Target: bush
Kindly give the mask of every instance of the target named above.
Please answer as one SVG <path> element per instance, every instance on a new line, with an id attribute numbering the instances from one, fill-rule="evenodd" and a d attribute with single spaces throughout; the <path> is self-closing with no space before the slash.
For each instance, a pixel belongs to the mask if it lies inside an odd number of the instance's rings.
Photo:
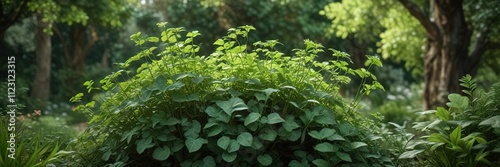
<path id="1" fill-rule="evenodd" d="M 355 107 L 362 95 L 381 87 L 372 74 L 367 70 L 374 65 L 382 66 L 376 57 L 368 57 L 368 69 L 348 69 L 349 56 L 343 52 L 333 51 L 334 60 L 320 63 L 313 59 L 324 50 L 320 45 L 305 39 L 305 49 L 296 49 L 294 57 L 285 56 L 273 48 L 280 43 L 274 40 L 254 43 L 254 49 L 250 51 L 247 40 L 248 31 L 255 29 L 250 26 L 243 26 L 238 28 L 229 30 L 228 35 L 216 41 L 217 50 L 209 56 L 196 56 L 199 47 L 192 40 L 201 34 L 195 31 L 188 32 L 182 41 L 183 28 L 169 28 L 164 30 L 159 37 L 142 37 L 140 32 L 131 36 L 132 40 L 144 50 L 120 65 L 122 69 L 104 78 L 97 87 L 92 80 L 85 83 L 89 92 L 95 90 L 102 91 L 99 101 L 92 101 L 74 109 L 93 115 L 88 128 L 79 138 L 78 142 L 70 147 L 79 152 L 67 160 L 73 166 L 221 166 L 225 165 L 242 166 L 344 166 L 383 166 L 392 164 L 389 155 L 379 144 L 380 139 L 372 135 L 373 122 L 354 111 Z M 347 74 L 357 75 L 364 79 L 355 101 L 348 105 L 338 93 L 339 85 L 348 83 L 350 79 Z M 77 94 L 71 101 L 78 101 L 84 94 Z M 164 28 L 166 23 L 158 23 L 159 27 Z M 128 70 L 129 65 L 139 67 Z M 329 73 L 325 78 L 320 72 Z M 165 50 L 157 51 L 158 45 Z"/>
<path id="2" fill-rule="evenodd" d="M 447 103 L 448 109 L 439 107 L 435 110 L 427 111 L 422 112 L 425 114 L 433 114 L 437 118 L 433 121 L 421 122 L 416 123 L 414 128 L 420 130 L 425 133 L 422 140 L 418 140 L 409 145 L 412 147 L 406 152 L 399 156 L 403 159 L 416 157 L 423 163 L 435 166 L 499 166 L 500 164 L 500 102 L 500 82 L 494 85 L 488 93 L 477 91 L 476 82 L 468 75 L 461 79 L 462 85 L 465 89 L 463 91 L 466 96 L 458 94 L 451 94 L 448 96 L 449 102 Z"/>

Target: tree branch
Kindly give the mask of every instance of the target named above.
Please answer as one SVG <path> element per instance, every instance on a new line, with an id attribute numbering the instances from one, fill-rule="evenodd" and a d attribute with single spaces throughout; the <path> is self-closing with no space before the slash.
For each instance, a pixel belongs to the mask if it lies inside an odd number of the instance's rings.
<path id="1" fill-rule="evenodd" d="M 438 33 L 436 25 L 432 22 L 430 20 L 418 6 L 410 0 L 398 0 L 410 13 L 413 16 L 417 19 L 424 28 L 426 31 L 430 36 L 434 36 L 438 35 Z"/>
<path id="2" fill-rule="evenodd" d="M 489 48 L 488 46 L 491 44 L 488 39 L 488 32 L 486 31 L 482 31 L 484 32 L 480 32 L 475 44 L 474 45 L 474 50 L 470 53 L 468 57 L 467 56 L 468 61 L 467 71 L 469 71 L 475 73 L 476 70 L 477 72 L 477 69 L 479 62 L 483 56 L 484 54 Z"/>

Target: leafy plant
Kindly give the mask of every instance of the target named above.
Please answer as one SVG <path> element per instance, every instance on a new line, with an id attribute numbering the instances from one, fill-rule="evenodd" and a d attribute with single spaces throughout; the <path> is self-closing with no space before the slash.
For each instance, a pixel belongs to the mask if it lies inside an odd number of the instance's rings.
<path id="1" fill-rule="evenodd" d="M 373 75 L 368 71 L 371 66 L 381 66 L 380 60 L 375 57 L 368 57 L 367 68 L 355 69 L 348 68 L 349 55 L 332 49 L 334 59 L 327 62 L 318 62 L 313 59 L 324 51 L 322 46 L 309 40 L 304 41 L 305 49 L 294 49 L 295 56 L 286 56 L 274 48 L 281 43 L 275 40 L 253 43 L 254 50 L 249 50 L 248 33 L 254 29 L 251 25 L 228 29 L 228 35 L 214 42 L 217 50 L 209 56 L 197 56 L 199 46 L 194 43 L 194 37 L 201 35 L 196 31 L 184 33 L 183 28 L 165 28 L 167 23 L 159 23 L 158 26 L 165 29 L 159 37 L 143 37 L 140 32 L 131 35 L 131 39 L 144 50 L 120 65 L 122 69 L 104 78 L 97 87 L 92 80 L 85 83 L 88 91 L 103 91 L 99 100 L 80 105 L 74 109 L 93 115 L 88 128 L 80 137 L 78 143 L 69 147 L 80 152 L 71 156 L 68 161 L 74 166 L 217 166 L 225 165 L 240 166 L 348 166 L 352 165 L 371 166 L 391 165 L 392 163 L 387 152 L 378 145 L 380 138 L 374 137 L 369 129 L 373 127 L 374 123 L 354 110 L 362 96 L 377 88 L 382 88 Z M 360 76 L 363 81 L 355 101 L 347 103 L 338 95 L 339 86 L 350 81 L 346 74 Z M 133 63 L 139 63 L 138 69 L 128 69 Z M 75 96 L 72 101 L 79 101 L 84 93 Z M 324 77 L 320 72 L 328 73 Z"/>
<path id="2" fill-rule="evenodd" d="M 426 140 L 419 143 L 422 145 L 421 149 L 410 150 L 402 154 L 399 158 L 412 158 L 416 157 L 421 160 L 434 166 L 496 166 L 500 163 L 498 160 L 500 149 L 499 141 L 500 137 L 500 130 L 498 124 L 500 116 L 498 104 L 500 97 L 500 82 L 494 85 L 490 92 L 486 93 L 476 91 L 477 87 L 475 81 L 468 75 L 461 79 L 461 85 L 466 89 L 463 91 L 467 96 L 456 94 L 451 94 L 448 96 L 449 102 L 447 103 L 448 109 L 438 107 L 436 110 L 426 111 L 422 114 L 433 114 L 437 118 L 433 121 L 415 123 L 414 128 L 421 130 L 429 135 L 422 136 Z"/>

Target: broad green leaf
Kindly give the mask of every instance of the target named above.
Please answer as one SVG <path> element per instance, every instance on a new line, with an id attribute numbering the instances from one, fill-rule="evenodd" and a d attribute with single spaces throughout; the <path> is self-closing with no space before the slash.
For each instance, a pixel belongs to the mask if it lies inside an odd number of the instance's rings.
<path id="1" fill-rule="evenodd" d="M 149 42 L 157 43 L 159 40 L 159 38 L 157 37 L 148 37 L 146 40 Z"/>
<path id="2" fill-rule="evenodd" d="M 248 110 L 248 108 L 246 104 L 245 104 L 243 100 L 237 97 L 234 97 L 226 101 L 216 101 L 216 104 L 221 108 L 222 108 L 225 113 L 229 115 L 233 115 L 231 114 L 235 111 L 245 110 Z"/>
<path id="3" fill-rule="evenodd" d="M 419 150 L 414 150 L 403 152 L 399 157 L 399 159 L 412 159 L 414 158 L 419 154 L 425 151 L 426 150 L 421 149 Z"/>
<path id="4" fill-rule="evenodd" d="M 192 138 L 188 137 L 185 142 L 185 144 L 189 152 L 190 153 L 198 151 L 202 146 L 202 145 L 207 143 L 207 140 L 202 138 Z"/>
<path id="5" fill-rule="evenodd" d="M 226 129 L 228 128 L 224 128 L 227 126 L 223 126 L 225 125 L 218 123 L 220 124 L 215 124 L 215 125 L 205 130 L 205 131 L 209 137 L 214 136 L 219 134 Z"/>
<path id="6" fill-rule="evenodd" d="M 240 148 L 240 144 L 238 143 L 239 142 L 233 139 L 232 138 L 228 147 L 227 152 L 231 153 L 234 152 L 238 151 Z"/>
<path id="7" fill-rule="evenodd" d="M 258 120 L 261 116 L 261 114 L 253 112 L 251 113 L 245 118 L 244 125 L 247 126 L 252 123 Z"/>
<path id="8" fill-rule="evenodd" d="M 277 135 L 277 132 L 274 130 L 267 128 L 266 128 L 262 130 L 259 136 L 259 138 L 263 139 L 264 140 L 270 141 L 274 141 Z"/>
<path id="9" fill-rule="evenodd" d="M 219 109 L 215 107 L 211 106 L 210 106 L 205 109 L 205 113 L 206 113 L 211 117 L 216 119 L 217 120 L 227 123 L 230 121 L 230 117 L 226 113 Z"/>
<path id="10" fill-rule="evenodd" d="M 318 144 L 313 148 L 316 150 L 320 152 L 337 152 L 339 149 L 339 147 L 330 143 L 324 142 L 319 144 Z"/>
<path id="11" fill-rule="evenodd" d="M 216 167 L 216 163 L 214 158 L 212 156 L 208 156 L 204 158 L 202 162 L 202 166 L 201 164 L 200 167 Z M 197 166 L 193 164 L 193 167 L 197 167 Z"/>
<path id="12" fill-rule="evenodd" d="M 283 127 L 284 127 L 286 131 L 290 132 L 300 127 L 295 121 L 294 117 L 290 115 L 289 115 L 285 118 L 285 122 L 283 123 Z"/>
<path id="13" fill-rule="evenodd" d="M 223 136 L 219 138 L 217 142 L 217 145 L 224 150 L 226 150 L 228 147 L 230 143 L 230 138 L 226 136 Z"/>
<path id="14" fill-rule="evenodd" d="M 252 148 L 257 150 L 261 148 L 262 148 L 263 145 L 258 138 L 255 138 L 252 143 L 252 147 L 251 145 Z"/>
<path id="15" fill-rule="evenodd" d="M 316 159 L 311 162 L 318 167 L 331 167 L 332 165 L 327 161 L 323 159 Z"/>
<path id="16" fill-rule="evenodd" d="M 482 121 L 482 122 L 478 124 L 481 126 L 489 126 L 493 128 L 500 129 L 500 115 L 496 115 L 498 116 L 494 116 Z"/>
<path id="17" fill-rule="evenodd" d="M 153 129 L 156 125 L 157 124 L 161 121 L 162 121 L 162 119 L 160 115 L 158 114 L 153 114 L 151 117 L 152 123 L 152 127 Z"/>
<path id="18" fill-rule="evenodd" d="M 272 162 L 273 161 L 272 157 L 268 154 L 262 154 L 264 155 L 259 155 L 257 158 L 258 162 L 262 165 L 265 166 L 269 166 Z"/>
<path id="19" fill-rule="evenodd" d="M 215 41 L 214 44 L 215 45 L 221 46 L 224 45 L 224 41 L 221 39 L 219 39 Z"/>
<path id="20" fill-rule="evenodd" d="M 140 140 L 136 141 L 136 151 L 140 154 L 142 154 L 146 148 L 147 149 L 152 147 L 156 144 L 152 143 L 152 137 L 147 137 L 149 138 L 144 138 Z"/>
<path id="21" fill-rule="evenodd" d="M 436 116 L 442 120 L 444 121 L 448 121 L 451 116 L 449 112 L 445 109 L 441 107 L 437 107 Z"/>
<path id="22" fill-rule="evenodd" d="M 352 160 L 349 154 L 341 152 L 335 152 L 336 156 L 342 160 L 344 161 L 351 162 L 352 162 Z"/>
<path id="23" fill-rule="evenodd" d="M 351 148 L 354 149 L 356 149 L 360 147 L 368 146 L 366 143 L 362 142 L 352 142 L 351 144 Z"/>
<path id="24" fill-rule="evenodd" d="M 309 135 L 314 138 L 317 139 L 322 140 L 331 136 L 335 134 L 337 132 L 333 129 L 327 128 L 323 128 L 320 132 L 317 131 L 313 131 L 309 132 Z"/>
<path id="25" fill-rule="evenodd" d="M 170 117 L 165 121 L 160 123 L 168 126 L 170 126 L 175 125 L 181 123 L 180 120 L 174 117 Z"/>
<path id="26" fill-rule="evenodd" d="M 141 90 L 141 94 L 142 94 L 140 98 L 141 103 L 142 102 L 146 102 L 149 98 L 150 97 L 152 92 L 154 91 L 150 90 L 149 90 L 145 87 Z"/>
<path id="27" fill-rule="evenodd" d="M 273 124 L 285 122 L 286 121 L 282 118 L 280 116 L 278 113 L 272 113 L 267 116 L 268 119 L 267 124 Z"/>
<path id="28" fill-rule="evenodd" d="M 169 155 L 170 157 L 170 153 L 171 153 L 169 148 L 165 146 L 161 147 L 157 147 L 154 151 L 152 156 L 154 159 L 162 161 L 168 159 Z"/>
<path id="29" fill-rule="evenodd" d="M 462 111 L 463 111 L 468 107 L 469 103 L 469 99 L 467 97 L 457 94 L 453 94 L 455 93 L 448 95 L 448 99 L 451 101 L 446 104 L 450 107 L 455 108 L 456 108 Z"/>
<path id="30" fill-rule="evenodd" d="M 229 153 L 225 151 L 225 152 L 222 153 L 222 159 L 227 162 L 232 162 L 236 159 L 237 155 L 237 152 L 233 152 Z"/>
<path id="31" fill-rule="evenodd" d="M 250 147 L 252 145 L 253 139 L 253 135 L 248 132 L 244 132 L 239 135 L 238 134 L 237 140 L 239 144 L 243 146 Z"/>
<path id="32" fill-rule="evenodd" d="M 327 140 L 332 141 L 346 141 L 344 140 L 346 139 L 341 136 L 337 134 L 335 134 L 327 138 Z"/>
<path id="33" fill-rule="evenodd" d="M 453 145 L 458 145 L 458 142 L 461 138 L 461 130 L 462 130 L 461 126 L 458 126 L 458 127 L 454 129 L 452 133 L 450 135 L 450 140 Z"/>
<path id="34" fill-rule="evenodd" d="M 201 126 L 199 122 L 197 120 L 193 120 L 190 127 L 184 132 L 184 136 L 187 137 L 196 138 L 198 137 L 201 130 Z"/>
<path id="35" fill-rule="evenodd" d="M 126 140 L 128 144 L 129 142 L 130 144 L 130 141 L 133 135 L 134 135 L 138 134 L 138 130 L 142 127 L 140 126 L 135 126 L 135 127 L 130 130 L 131 131 L 126 131 L 126 132 L 122 134 L 122 138 L 121 141 Z"/>
<path id="36" fill-rule="evenodd" d="M 177 90 L 183 87 L 185 84 L 180 81 L 177 81 L 171 85 L 167 86 L 166 89 L 167 90 L 171 91 L 172 90 Z"/>
<path id="37" fill-rule="evenodd" d="M 112 152 L 110 151 L 112 150 L 110 150 L 106 151 L 102 156 L 101 159 L 104 161 L 108 161 Z"/>

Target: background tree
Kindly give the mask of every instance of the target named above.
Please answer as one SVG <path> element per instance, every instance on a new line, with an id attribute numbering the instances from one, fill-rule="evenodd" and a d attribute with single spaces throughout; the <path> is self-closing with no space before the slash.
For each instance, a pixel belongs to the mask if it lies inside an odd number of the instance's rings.
<path id="1" fill-rule="evenodd" d="M 37 30 L 35 35 L 37 62 L 37 68 L 31 91 L 34 99 L 48 100 L 50 92 L 51 56 L 52 51 L 51 38 L 53 31 L 57 32 L 65 48 L 64 58 L 68 67 L 80 72 L 84 70 L 85 59 L 89 49 L 98 40 L 97 35 L 93 26 L 99 25 L 112 27 L 121 26 L 123 17 L 127 11 L 126 8 L 128 1 L 109 0 L 96 2 L 86 2 L 84 1 L 72 2 L 60 0 L 54 0 L 42 1 L 35 0 L 28 2 L 29 9 L 36 15 L 37 21 Z M 64 40 L 56 25 L 58 23 L 60 23 L 74 27 L 70 40 Z M 89 38 L 85 39 L 87 32 Z M 92 27 L 89 29 L 86 27 Z"/>
<path id="2" fill-rule="evenodd" d="M 439 1 L 435 0 L 427 1 L 398 0 L 372 1 L 350 0 L 349 1 L 335 2 L 327 5 L 321 13 L 333 20 L 331 30 L 335 35 L 345 38 L 352 33 L 359 38 L 371 40 L 380 38 L 378 51 L 385 57 L 390 57 L 406 61 L 406 66 L 412 69 L 415 74 L 423 74 L 425 84 L 423 109 L 429 109 L 438 106 L 443 106 L 449 93 L 460 92 L 459 78 L 467 74 L 476 75 L 481 61 L 485 56 L 486 51 L 497 48 L 498 37 L 500 36 L 499 29 L 500 22 L 498 18 L 500 12 L 496 4 L 500 1 L 467 0 L 451 1 Z"/>

